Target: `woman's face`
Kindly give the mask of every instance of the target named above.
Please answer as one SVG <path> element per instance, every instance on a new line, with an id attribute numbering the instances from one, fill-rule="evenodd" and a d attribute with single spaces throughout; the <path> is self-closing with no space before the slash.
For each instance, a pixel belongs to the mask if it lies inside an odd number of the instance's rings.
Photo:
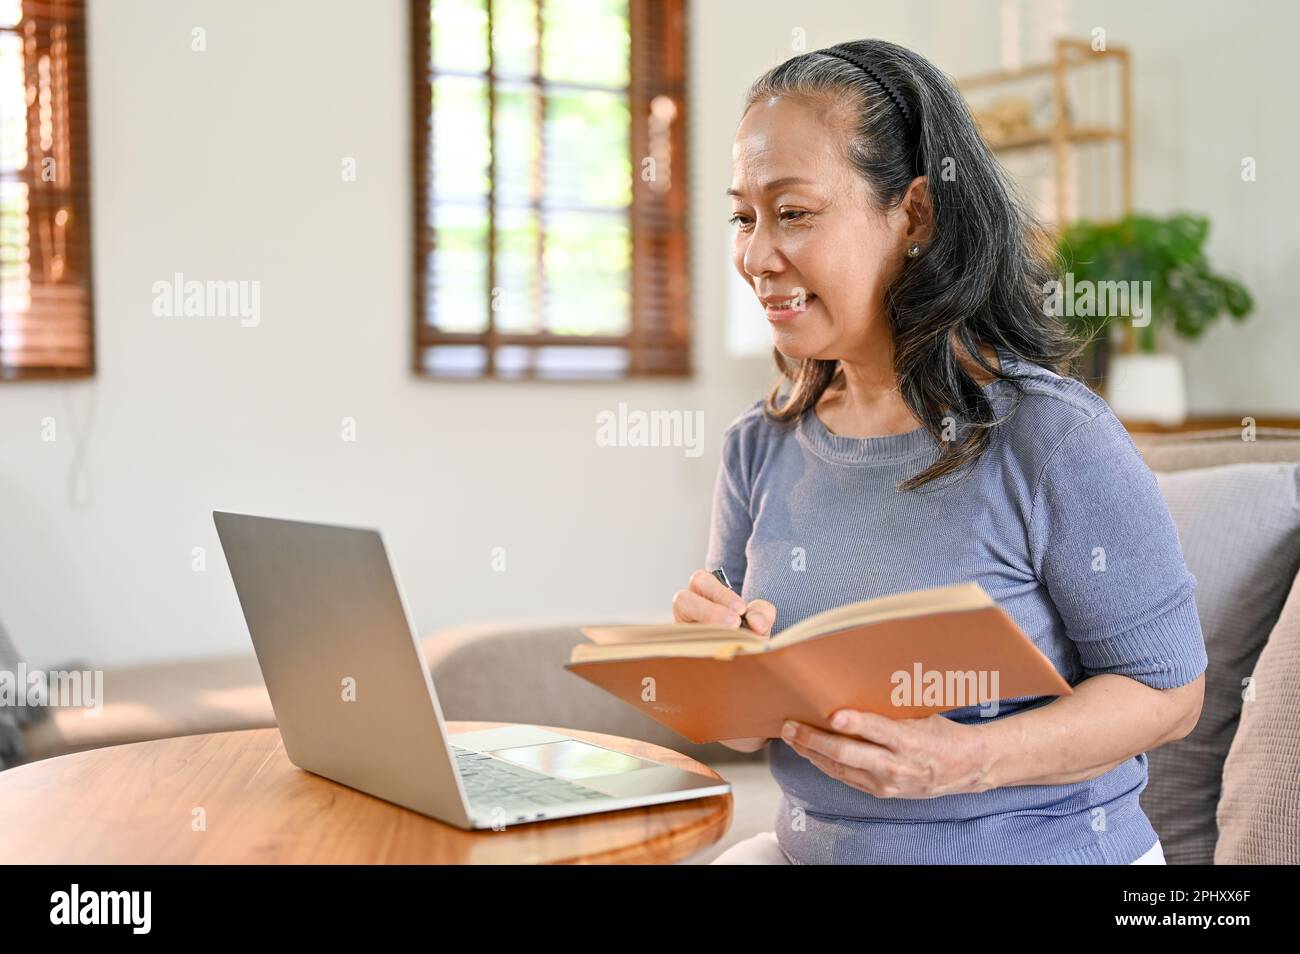
<path id="1" fill-rule="evenodd" d="M 892 344 L 892 334 L 883 306 L 884 292 L 901 267 L 908 215 L 899 209 L 881 213 L 872 203 L 869 186 L 843 156 L 843 134 L 828 126 L 811 107 L 785 97 L 756 102 L 744 116 L 734 139 L 731 199 L 735 232 L 732 263 L 764 302 L 776 349 L 790 358 L 859 359 Z M 795 299 L 793 307 L 784 307 L 774 299 Z"/>

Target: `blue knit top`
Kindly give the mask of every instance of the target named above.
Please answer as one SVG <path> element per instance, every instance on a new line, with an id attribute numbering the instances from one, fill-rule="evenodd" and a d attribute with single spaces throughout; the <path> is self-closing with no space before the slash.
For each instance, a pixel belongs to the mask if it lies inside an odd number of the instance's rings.
<path id="1" fill-rule="evenodd" d="M 1018 402 L 1014 384 L 994 381 L 984 388 L 1000 418 L 988 449 L 971 469 L 914 491 L 900 492 L 896 485 L 938 458 L 939 446 L 926 431 L 860 439 L 832 434 L 812 409 L 791 425 L 770 421 L 759 400 L 727 428 L 715 491 L 706 566 L 723 566 L 746 600 L 766 598 L 778 609 L 774 634 L 808 616 L 846 603 L 914 589 L 975 580 L 1015 619 L 1071 686 L 1100 673 L 1120 674 L 1161 690 L 1187 684 L 1205 670 L 1207 659 L 1193 595 L 1195 580 L 1184 563 L 1175 528 L 1153 475 L 1105 401 L 1083 384 L 999 351 L 1003 370 L 1018 377 L 1024 390 Z M 1026 785 L 922 799 L 877 798 L 827 776 L 779 739 L 769 742 L 772 771 L 783 792 L 774 830 L 785 853 L 800 863 L 1131 863 L 1158 840 L 1138 802 L 1148 777 L 1145 753 L 1092 780 L 1062 785 Z M 1052 702 L 1055 696 L 1003 701 L 997 719 Z M 986 719 L 974 705 L 943 714 L 962 723 Z"/>

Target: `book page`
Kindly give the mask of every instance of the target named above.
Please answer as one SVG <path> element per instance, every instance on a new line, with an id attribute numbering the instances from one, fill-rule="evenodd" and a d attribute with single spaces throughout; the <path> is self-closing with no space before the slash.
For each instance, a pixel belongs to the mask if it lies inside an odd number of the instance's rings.
<path id="1" fill-rule="evenodd" d="M 722 640 L 754 642 L 766 644 L 768 637 L 757 635 L 746 629 L 734 629 L 706 624 L 685 623 L 681 624 L 644 624 L 582 627 L 580 631 L 593 643 L 601 645 L 623 645 L 675 643 L 683 643 L 701 640 Z"/>
<path id="2" fill-rule="evenodd" d="M 777 648 L 816 636 L 891 619 L 981 608 L 995 603 L 976 582 L 968 582 L 953 585 L 884 596 L 835 608 L 813 615 L 786 629 L 767 643 L 770 648 Z"/>
<path id="3" fill-rule="evenodd" d="M 740 653 L 763 653 L 769 645 L 766 639 L 742 641 L 721 639 L 707 641 L 643 643 L 638 645 L 620 644 L 578 644 L 571 650 L 570 663 L 617 659 L 622 660 L 656 657 L 670 657 L 679 658 L 696 657 L 729 659 Z"/>

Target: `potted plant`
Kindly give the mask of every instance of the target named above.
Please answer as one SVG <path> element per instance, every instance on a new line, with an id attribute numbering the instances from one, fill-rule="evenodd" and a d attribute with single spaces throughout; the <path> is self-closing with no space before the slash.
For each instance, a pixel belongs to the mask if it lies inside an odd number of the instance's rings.
<path id="1" fill-rule="evenodd" d="M 1186 394 L 1182 364 L 1176 356 L 1158 352 L 1158 332 L 1164 327 L 1187 339 L 1196 339 L 1225 312 L 1238 322 L 1252 312 L 1255 303 L 1243 285 L 1212 270 L 1203 249 L 1210 226 L 1205 216 L 1183 213 L 1164 218 L 1133 214 L 1113 223 L 1080 221 L 1065 228 L 1056 248 L 1062 276 L 1057 302 L 1061 315 L 1077 334 L 1106 345 L 1117 324 L 1124 334 L 1121 354 L 1111 356 L 1105 374 L 1107 399 L 1120 418 L 1178 424 L 1185 418 Z"/>

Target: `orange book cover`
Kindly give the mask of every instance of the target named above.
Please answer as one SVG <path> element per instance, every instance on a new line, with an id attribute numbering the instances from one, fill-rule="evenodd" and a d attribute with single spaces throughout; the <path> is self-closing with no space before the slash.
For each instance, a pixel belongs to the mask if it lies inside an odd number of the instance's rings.
<path id="1" fill-rule="evenodd" d="M 770 639 L 740 630 L 694 625 L 588 627 L 581 630 L 594 642 L 576 646 L 567 668 L 695 743 L 750 737 L 777 738 L 785 720 L 792 719 L 830 730 L 829 717 L 840 708 L 865 710 L 900 719 L 922 717 L 952 709 L 982 705 L 996 715 L 996 700 L 1073 693 L 1052 664 L 1012 619 L 977 584 L 967 583 L 870 600 L 817 614 Z"/>

